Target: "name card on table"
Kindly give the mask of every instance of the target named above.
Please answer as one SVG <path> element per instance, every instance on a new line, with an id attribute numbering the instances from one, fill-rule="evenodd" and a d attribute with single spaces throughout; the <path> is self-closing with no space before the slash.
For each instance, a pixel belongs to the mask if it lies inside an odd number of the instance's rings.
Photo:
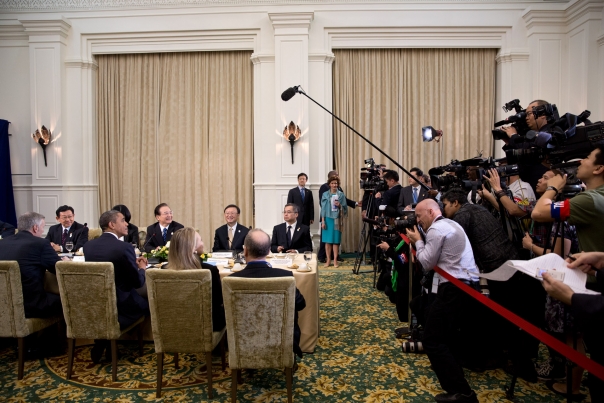
<path id="1" fill-rule="evenodd" d="M 280 265 L 283 266 L 287 266 L 292 264 L 292 259 L 277 259 L 273 258 L 270 263 L 271 263 L 272 266 L 276 266 Z"/>
<path id="2" fill-rule="evenodd" d="M 84 262 L 85 260 L 85 256 L 82 256 L 77 255 L 73 256 L 73 257 L 72 261 L 76 262 L 80 261 L 78 262 Z"/>
<path id="3" fill-rule="evenodd" d="M 222 259 L 212 258 L 208 258 L 206 262 L 206 263 L 211 264 L 215 266 L 221 265 L 224 266 L 228 266 L 229 262 L 228 263 L 228 259 Z"/>
<path id="4" fill-rule="evenodd" d="M 233 252 L 231 251 L 229 252 L 212 252 L 212 258 L 232 258 L 233 256 Z"/>

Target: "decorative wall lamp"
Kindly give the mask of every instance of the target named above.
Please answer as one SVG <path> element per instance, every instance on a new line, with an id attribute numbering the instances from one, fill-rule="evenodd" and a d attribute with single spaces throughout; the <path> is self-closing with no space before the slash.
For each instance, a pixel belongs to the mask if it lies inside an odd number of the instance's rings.
<path id="1" fill-rule="evenodd" d="M 46 149 L 47 145 L 51 142 L 51 138 L 52 136 L 50 131 L 43 125 L 41 131 L 37 129 L 35 133 L 32 134 L 34 141 L 38 143 L 42 147 L 45 165 L 47 167 L 47 162 Z"/>
<path id="2" fill-rule="evenodd" d="M 283 137 L 289 142 L 291 146 L 291 150 L 292 164 L 294 163 L 294 142 L 298 140 L 301 135 L 301 131 L 298 125 L 295 125 L 292 120 L 288 125 L 285 126 L 283 133 Z"/>

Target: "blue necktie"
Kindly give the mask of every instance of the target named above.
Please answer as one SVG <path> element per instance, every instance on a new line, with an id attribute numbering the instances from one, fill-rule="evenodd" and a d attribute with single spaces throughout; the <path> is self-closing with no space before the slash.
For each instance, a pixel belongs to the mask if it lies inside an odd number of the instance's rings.
<path id="1" fill-rule="evenodd" d="M 166 243 L 167 235 L 167 228 L 164 228 L 162 234 L 163 239 L 164 243 Z"/>
<path id="2" fill-rule="evenodd" d="M 304 203 L 305 195 L 304 189 L 303 188 L 300 190 L 301 194 L 302 203 Z"/>
<path id="3" fill-rule="evenodd" d="M 418 189 L 414 187 L 413 190 L 413 202 L 416 203 L 417 203 L 418 197 L 417 190 Z"/>

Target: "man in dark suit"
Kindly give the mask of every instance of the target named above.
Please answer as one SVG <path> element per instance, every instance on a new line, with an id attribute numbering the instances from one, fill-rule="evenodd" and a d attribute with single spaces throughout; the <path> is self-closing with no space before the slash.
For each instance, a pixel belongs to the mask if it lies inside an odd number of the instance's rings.
<path id="1" fill-rule="evenodd" d="M 230 204 L 224 208 L 224 215 L 226 224 L 216 229 L 212 251 L 214 252 L 232 250 L 238 253 L 242 251 L 245 237 L 250 229 L 237 223 L 240 215 L 240 208 L 234 204 Z"/>
<path id="2" fill-rule="evenodd" d="M 99 225 L 104 232 L 100 237 L 89 242 L 84 247 L 84 254 L 87 262 L 113 262 L 115 280 L 118 321 L 122 329 L 131 325 L 142 316 L 149 314 L 149 308 L 148 301 L 138 294 L 136 290 L 145 284 L 145 270 L 147 263 L 147 259 L 143 257 L 137 259 L 132 245 L 118 239 L 128 234 L 128 225 L 123 214 L 113 209 L 102 214 L 99 220 Z M 104 349 L 109 347 L 109 340 L 95 340 L 95 345 L 91 351 L 92 362 L 98 363 L 103 353 Z"/>
<path id="3" fill-rule="evenodd" d="M 410 176 L 408 178 L 409 184 L 410 185 L 401 189 L 397 207 L 400 214 L 404 214 L 401 212 L 411 210 L 414 205 L 425 199 L 430 198 L 430 194 L 416 181 Z M 419 168 L 413 167 L 410 171 L 414 176 L 418 178 L 422 177 L 423 173 Z"/>
<path id="4" fill-rule="evenodd" d="M 25 315 L 26 318 L 41 318 L 62 315 L 62 308 L 59 295 L 44 291 L 44 279 L 46 270 L 55 274 L 55 265 L 60 259 L 47 240 L 41 238 L 45 227 L 45 216 L 34 212 L 28 212 L 18 217 L 18 234 L 0 240 L 0 260 L 14 260 L 19 263 L 23 295 Z"/>
<path id="5" fill-rule="evenodd" d="M 399 176 L 397 172 L 393 170 L 386 170 L 382 176 L 387 185 L 388 185 L 389 189 L 382 194 L 377 204 L 380 206 L 386 206 L 384 210 L 388 210 L 387 213 L 390 216 L 396 216 L 398 202 L 400 197 L 400 193 L 402 189 L 401 185 L 399 183 Z"/>
<path id="6" fill-rule="evenodd" d="M 321 263 L 325 263 L 326 260 L 325 245 L 323 242 L 321 242 L 318 254 L 318 259 Z M 361 202 L 357 202 L 346 197 L 346 203 L 349 208 L 355 208 L 362 205 L 362 200 Z M 319 193 L 319 204 L 322 198 L 323 193 L 329 190 L 329 185 L 327 182 L 320 186 Z M 333 176 L 340 176 L 337 170 L 333 170 L 328 173 L 328 179 Z M 343 261 L 338 255 L 338 261 Z M 338 187 L 338 190 L 343 191 L 341 187 Z"/>
<path id="7" fill-rule="evenodd" d="M 259 229 L 254 229 L 249 232 L 244 241 L 244 256 L 247 263 L 246 267 L 242 271 L 231 274 L 232 277 L 256 278 L 264 278 L 294 276 L 292 272 L 288 270 L 273 268 L 266 260 L 271 245 L 271 241 L 267 233 Z M 301 332 L 298 323 L 298 311 L 302 310 L 307 306 L 304 297 L 296 287 L 295 304 L 294 329 L 294 340 L 293 345 L 294 353 L 302 358 L 302 352 L 299 345 Z M 294 363 L 294 372 L 297 367 Z"/>
<path id="8" fill-rule="evenodd" d="M 288 194 L 287 203 L 295 203 L 298 207 L 298 222 L 307 226 L 310 226 L 314 221 L 314 203 L 312 191 L 311 190 L 304 188 L 308 178 L 305 173 L 300 173 L 298 176 L 298 186 L 291 189 Z"/>
<path id="9" fill-rule="evenodd" d="M 78 251 L 88 240 L 88 226 L 80 224 L 75 221 L 75 216 L 74 209 L 70 206 L 65 205 L 60 207 L 56 211 L 56 220 L 60 223 L 50 227 L 46 237 L 51 243 L 52 248 L 57 252 L 67 252 L 65 245 L 68 242 L 72 242 L 74 246 L 72 251 Z"/>
<path id="10" fill-rule="evenodd" d="M 308 251 L 312 251 L 312 242 L 310 234 L 310 228 L 303 224 L 297 223 L 298 211 L 297 204 L 289 203 L 285 205 L 283 213 L 285 222 L 274 227 L 273 232 L 271 246 L 271 251 L 275 253 L 278 252 L 298 252 L 302 253 Z"/>
<path id="11" fill-rule="evenodd" d="M 144 247 L 145 252 L 149 252 L 154 249 L 164 246 L 170 240 L 172 235 L 175 231 L 184 227 L 183 225 L 173 220 L 173 213 L 170 208 L 166 203 L 162 203 L 155 207 L 154 212 L 157 222 L 147 227 L 147 232 Z"/>

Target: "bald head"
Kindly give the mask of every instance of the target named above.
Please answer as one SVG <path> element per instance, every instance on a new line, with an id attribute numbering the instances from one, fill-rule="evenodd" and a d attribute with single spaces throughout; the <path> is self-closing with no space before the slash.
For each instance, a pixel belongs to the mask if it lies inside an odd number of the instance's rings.
<path id="1" fill-rule="evenodd" d="M 261 229 L 257 228 L 248 232 L 248 233 L 244 241 L 244 255 L 247 262 L 255 260 L 264 260 L 270 251 L 271 240 L 269 235 Z"/>
<path id="2" fill-rule="evenodd" d="M 436 201 L 432 199 L 426 199 L 417 204 L 415 211 L 417 218 L 418 225 L 420 225 L 425 232 L 426 232 L 436 218 L 441 215 L 440 207 Z"/>

